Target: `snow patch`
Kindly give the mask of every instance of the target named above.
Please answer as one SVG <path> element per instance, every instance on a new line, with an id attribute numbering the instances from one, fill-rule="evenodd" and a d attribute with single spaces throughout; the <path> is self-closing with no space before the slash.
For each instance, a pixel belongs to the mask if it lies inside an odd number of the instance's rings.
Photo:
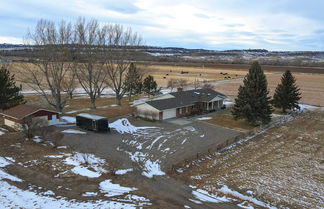
<path id="1" fill-rule="evenodd" d="M 101 209 L 112 208 L 116 209 L 127 208 L 127 209 L 132 208 L 138 208 L 138 206 L 143 206 L 149 203 L 144 202 L 136 203 L 125 203 L 114 201 L 106 201 L 102 200 L 82 202 L 81 201 L 69 200 L 59 197 L 50 197 L 41 195 L 34 192 L 22 190 L 14 186 L 9 184 L 6 182 L 0 181 L 0 201 L 3 208 L 28 208 L 26 209 L 36 208 L 59 209 L 63 209 L 67 208 L 72 209 L 83 209 L 94 208 Z"/>
<path id="2" fill-rule="evenodd" d="M 37 143 L 39 143 L 43 141 L 43 139 L 42 139 L 38 136 L 34 136 L 32 140 Z"/>
<path id="3" fill-rule="evenodd" d="M 137 127 L 132 125 L 126 118 L 122 118 L 117 120 L 112 123 L 110 123 L 109 127 L 114 129 L 118 132 L 122 134 L 127 133 L 131 134 L 143 129 L 147 129 L 158 128 L 156 127 Z"/>
<path id="4" fill-rule="evenodd" d="M 225 194 L 228 194 L 237 198 L 243 200 L 251 202 L 256 205 L 267 208 L 272 209 L 276 209 L 276 207 L 274 207 L 268 204 L 258 200 L 252 197 L 244 195 L 236 191 L 230 189 L 227 185 L 223 185 L 218 191 L 219 191 Z"/>
<path id="5" fill-rule="evenodd" d="M 122 185 L 112 183 L 111 180 L 105 180 L 99 184 L 100 190 L 102 193 L 106 193 L 105 196 L 110 197 L 124 195 L 122 194 L 128 193 L 132 191 L 137 190 L 136 188 L 132 188 L 126 187 L 120 186 Z"/>
<path id="6" fill-rule="evenodd" d="M 88 134 L 85 132 L 73 129 L 67 129 L 63 131 L 62 132 L 62 133 L 73 134 Z"/>
<path id="7" fill-rule="evenodd" d="M 299 111 L 312 110 L 319 108 L 318 106 L 309 105 L 305 104 L 300 104 L 298 105 L 300 109 Z"/>
<path id="8" fill-rule="evenodd" d="M 143 173 L 142 171 L 142 175 L 147 176 L 145 177 L 151 178 L 155 175 L 165 175 L 165 172 L 161 171 L 160 164 L 159 166 L 159 161 L 157 160 L 152 162 L 151 160 L 147 160 L 145 163 L 145 167 Z"/>
<path id="9" fill-rule="evenodd" d="M 69 123 L 76 123 L 76 118 L 74 117 L 66 116 L 62 116 L 61 119 L 62 122 Z"/>
<path id="10" fill-rule="evenodd" d="M 97 196 L 98 193 L 96 192 L 86 192 L 82 194 L 82 196 L 87 197 L 92 197 Z"/>
<path id="11" fill-rule="evenodd" d="M 202 117 L 195 119 L 200 121 L 204 120 L 211 120 L 213 118 L 211 117 Z"/>
<path id="12" fill-rule="evenodd" d="M 128 168 L 130 169 L 124 169 L 118 170 L 114 173 L 117 175 L 123 175 L 129 172 L 132 172 L 133 170 L 133 168 Z"/>
<path id="13" fill-rule="evenodd" d="M 6 166 L 11 164 L 12 163 L 5 158 L 1 157 L 0 158 L 0 168 L 6 167 Z"/>
<path id="14" fill-rule="evenodd" d="M 227 199 L 224 195 L 224 197 L 220 197 L 216 195 L 208 193 L 207 191 L 200 189 L 195 190 L 197 191 L 192 191 L 192 193 L 195 197 L 201 201 L 206 202 L 218 203 L 223 202 L 228 202 L 231 200 Z"/>
<path id="15" fill-rule="evenodd" d="M 64 161 L 65 165 L 66 164 L 75 166 L 71 170 L 73 173 L 91 178 L 96 178 L 101 176 L 102 174 L 107 172 L 102 166 L 106 164 L 106 160 L 99 158 L 92 154 L 84 153 L 75 153 L 74 155 L 67 157 Z"/>

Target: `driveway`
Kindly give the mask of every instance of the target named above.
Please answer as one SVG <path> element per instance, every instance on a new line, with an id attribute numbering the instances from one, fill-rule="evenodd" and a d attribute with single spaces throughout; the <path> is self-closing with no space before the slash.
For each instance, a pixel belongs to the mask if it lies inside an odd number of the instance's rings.
<path id="1" fill-rule="evenodd" d="M 148 194 L 148 198 L 157 199 L 169 199 L 171 206 L 184 204 L 185 203 L 193 208 L 237 208 L 230 204 L 214 204 L 196 205 L 188 199 L 193 199 L 191 191 L 193 190 L 183 183 L 169 178 L 165 173 L 173 165 L 196 156 L 199 153 L 205 153 L 210 149 L 227 140 L 240 135 L 240 132 L 222 128 L 190 119 L 190 123 L 149 122 L 129 117 L 128 119 L 130 123 L 129 128 L 135 132 L 119 133 L 115 130 L 110 133 L 103 133 L 87 132 L 87 134 L 65 134 L 62 143 L 71 147 L 72 149 L 83 152 L 91 152 L 104 158 L 119 169 L 133 168 L 134 170 L 127 179 L 142 191 Z"/>

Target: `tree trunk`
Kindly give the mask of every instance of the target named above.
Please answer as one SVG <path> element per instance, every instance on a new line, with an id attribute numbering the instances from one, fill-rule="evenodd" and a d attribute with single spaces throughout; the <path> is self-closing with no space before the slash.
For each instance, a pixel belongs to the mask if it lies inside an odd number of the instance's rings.
<path id="1" fill-rule="evenodd" d="M 96 109 L 96 100 L 93 98 L 90 99 L 91 103 L 91 107 L 90 108 L 92 109 Z"/>
<path id="2" fill-rule="evenodd" d="M 121 104 L 121 98 L 118 96 L 116 96 L 116 105 L 120 106 Z"/>

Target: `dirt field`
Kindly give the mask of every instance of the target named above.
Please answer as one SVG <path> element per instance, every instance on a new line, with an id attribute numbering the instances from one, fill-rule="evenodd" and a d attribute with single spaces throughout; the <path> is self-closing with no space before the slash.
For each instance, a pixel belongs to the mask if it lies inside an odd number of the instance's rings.
<path id="1" fill-rule="evenodd" d="M 244 195 L 252 197 L 280 208 L 324 208 L 324 182 L 323 169 L 324 143 L 324 111 L 320 112 L 308 112 L 298 117 L 294 120 L 276 128 L 271 129 L 243 144 L 228 150 L 218 155 L 208 158 L 203 162 L 197 163 L 185 171 L 174 176 L 178 179 L 182 180 L 188 184 L 194 185 L 213 193 L 222 194 L 220 188 L 226 185 L 230 188 Z M 233 192 L 228 195 L 234 194 Z"/>

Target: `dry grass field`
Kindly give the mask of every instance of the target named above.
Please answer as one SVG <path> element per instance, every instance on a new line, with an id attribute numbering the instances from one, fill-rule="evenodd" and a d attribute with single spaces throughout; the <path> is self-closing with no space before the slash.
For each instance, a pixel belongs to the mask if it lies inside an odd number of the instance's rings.
<path id="1" fill-rule="evenodd" d="M 211 82 L 215 86 L 215 90 L 219 91 L 229 96 L 233 99 L 237 94 L 238 87 L 242 84 L 243 78 L 248 73 L 248 66 L 235 66 L 235 69 L 223 68 L 219 67 L 211 68 L 179 66 L 151 65 L 153 66 L 141 66 L 142 70 L 146 73 L 154 76 L 158 83 L 160 85 L 165 87 L 169 79 L 187 79 L 189 83 L 194 82 L 195 79 L 202 81 L 206 80 Z M 318 73 L 305 73 L 297 72 L 293 73 L 297 80 L 297 83 L 301 90 L 302 96 L 301 103 L 319 106 L 324 106 L 324 68 L 322 73 L 318 68 Z M 265 73 L 267 77 L 270 91 L 270 95 L 273 95 L 275 89 L 280 80 L 281 76 L 285 69 L 295 70 L 286 67 L 282 67 L 282 72 L 278 72 L 279 68 L 275 68 L 276 71 L 268 71 L 273 68 L 269 68 Z M 185 71 L 189 74 L 181 74 L 181 71 Z M 225 77 L 231 76 L 231 79 L 225 79 Z M 228 75 L 222 75 L 221 73 L 228 73 Z M 298 68 L 298 72 L 302 70 L 302 68 Z M 306 72 L 309 69 L 305 69 Z"/>
<path id="2" fill-rule="evenodd" d="M 218 190 L 222 185 L 226 185 L 230 188 L 243 194 L 271 204 L 279 208 L 324 208 L 324 177 L 323 173 L 324 139 L 324 111 L 314 112 L 307 112 L 299 116 L 294 120 L 283 125 L 269 130 L 245 143 L 228 150 L 216 156 L 212 156 L 203 162 L 197 163 L 183 173 L 175 174 L 175 177 L 199 188 L 207 190 L 212 193 L 217 193 L 221 195 Z"/>
<path id="3" fill-rule="evenodd" d="M 155 63 L 151 65 L 138 64 L 138 66 L 146 75 L 150 74 L 154 76 L 160 86 L 166 87 L 168 80 L 172 79 L 186 79 L 190 83 L 194 82 L 196 78 L 200 81 L 209 81 L 215 86 L 215 90 L 219 91 L 227 95 L 232 99 L 236 96 L 238 87 L 242 84 L 242 81 L 248 70 L 249 66 L 247 65 L 208 65 L 204 66 L 201 64 L 193 64 L 185 66 L 173 65 L 171 63 L 167 64 L 159 64 Z M 292 71 L 297 80 L 297 83 L 301 90 L 302 96 L 301 103 L 320 106 L 324 106 L 324 69 L 320 68 L 287 67 L 268 66 L 263 66 L 269 83 L 270 95 L 272 95 L 277 84 L 280 82 L 281 74 L 287 69 Z M 31 64 L 12 63 L 10 69 L 16 76 L 17 80 L 23 80 L 27 72 L 25 69 L 27 66 L 31 67 Z M 23 90 L 31 90 L 25 83 L 17 81 L 18 84 L 22 84 Z M 181 71 L 189 73 L 181 74 Z M 227 73 L 227 75 L 220 74 L 222 73 Z"/>

